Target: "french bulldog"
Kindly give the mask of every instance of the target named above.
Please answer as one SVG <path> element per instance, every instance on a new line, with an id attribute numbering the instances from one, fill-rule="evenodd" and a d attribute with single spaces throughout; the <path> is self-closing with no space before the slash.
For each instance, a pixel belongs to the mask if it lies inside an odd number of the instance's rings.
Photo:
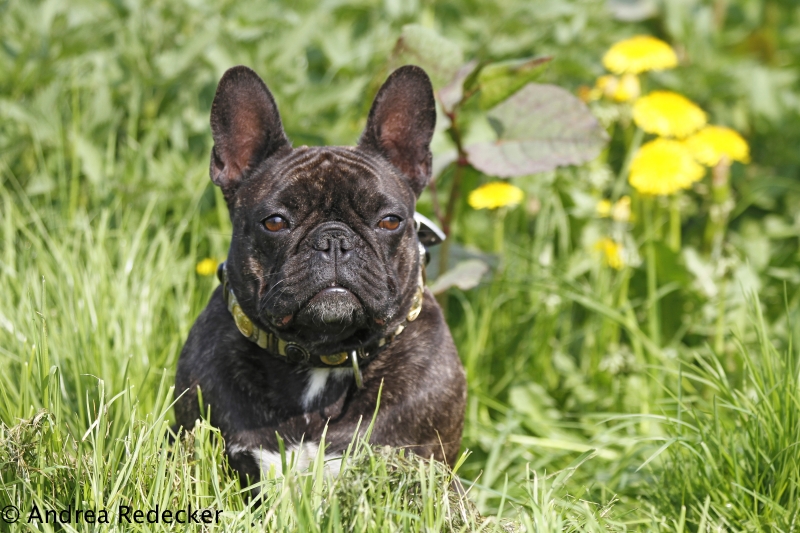
<path id="1" fill-rule="evenodd" d="M 325 430 L 325 458 L 340 457 L 358 430 L 363 433 L 380 403 L 371 437 L 373 443 L 405 448 L 419 455 L 453 464 L 460 446 L 466 397 L 465 375 L 443 315 L 431 293 L 424 286 L 424 256 L 414 219 L 416 200 L 431 178 L 431 142 L 436 116 L 432 86 L 424 70 L 408 65 L 393 72 L 376 95 L 357 147 L 291 147 L 273 97 L 260 76 L 245 66 L 229 69 L 220 80 L 211 109 L 212 152 L 209 176 L 223 193 L 233 226 L 229 253 L 218 274 L 222 282 L 192 328 L 178 362 L 175 392 L 177 425 L 190 429 L 204 412 L 223 435 L 230 464 L 241 476 L 256 479 L 271 468 L 281 469 L 278 435 L 301 468 L 315 458 Z"/>

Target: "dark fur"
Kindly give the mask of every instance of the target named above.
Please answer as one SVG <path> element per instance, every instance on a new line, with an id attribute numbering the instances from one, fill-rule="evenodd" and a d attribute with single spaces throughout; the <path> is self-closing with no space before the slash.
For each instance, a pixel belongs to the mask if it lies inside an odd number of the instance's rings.
<path id="1" fill-rule="evenodd" d="M 261 79 L 247 67 L 235 67 L 222 76 L 212 108 L 211 123 L 215 144 L 211 164 L 211 178 L 223 191 L 234 228 L 227 263 L 230 284 L 245 313 L 259 326 L 323 355 L 372 343 L 400 325 L 411 306 L 421 260 L 413 223 L 416 199 L 430 179 L 431 157 L 429 146 L 435 122 L 434 96 L 427 75 L 418 67 L 403 67 L 392 74 L 376 96 L 358 147 L 292 148 L 284 134 L 275 101 Z M 200 416 L 197 387 L 228 446 L 277 451 L 276 431 L 289 444 L 318 441 L 327 422 L 327 453 L 342 452 L 351 440 L 360 419 L 362 432 L 373 413 L 382 381 L 381 405 L 372 435 L 372 442 L 408 448 L 422 456 L 453 462 L 460 446 L 466 387 L 463 369 L 438 304 L 426 290 L 421 316 L 362 369 L 365 388 L 359 391 L 351 375 L 341 380 L 329 379 L 323 392 L 307 410 L 300 401 L 307 382 L 307 369 L 263 350 L 241 335 L 225 305 L 220 287 L 194 325 L 179 360 L 176 381 L 176 414 L 178 424 L 189 429 Z M 229 453 L 232 466 L 255 479 L 259 468 L 250 453 Z M 262 221 L 277 213 L 289 222 L 289 230 L 267 232 Z M 397 231 L 378 228 L 378 221 L 390 214 L 403 219 Z M 346 289 L 334 295 L 319 292 L 333 285 Z"/>

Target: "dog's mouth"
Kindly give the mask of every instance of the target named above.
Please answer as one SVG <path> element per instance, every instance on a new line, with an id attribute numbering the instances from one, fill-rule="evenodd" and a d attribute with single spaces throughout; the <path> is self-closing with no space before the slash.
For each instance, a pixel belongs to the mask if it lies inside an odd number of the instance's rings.
<path id="1" fill-rule="evenodd" d="M 328 330 L 338 330 L 349 329 L 363 324 L 366 316 L 362 302 L 349 290 L 340 286 L 331 286 L 320 291 L 309 300 L 307 304 L 298 311 L 290 322 L 300 325 L 312 326 L 317 329 Z"/>
<path id="2" fill-rule="evenodd" d="M 366 295 L 343 284 L 334 282 L 308 290 L 307 299 L 298 306 L 275 310 L 265 314 L 265 323 L 271 324 L 274 334 L 288 342 L 298 342 L 313 353 L 332 353 L 358 346 L 369 345 L 385 334 L 387 325 L 395 314 L 392 307 L 376 309 L 368 303 L 369 290 Z"/>

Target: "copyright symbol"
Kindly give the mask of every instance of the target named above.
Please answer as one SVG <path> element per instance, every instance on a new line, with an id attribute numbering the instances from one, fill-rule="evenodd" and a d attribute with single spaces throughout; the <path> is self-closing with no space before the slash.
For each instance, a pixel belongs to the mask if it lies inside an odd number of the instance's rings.
<path id="1" fill-rule="evenodd" d="M 13 505 L 9 505 L 4 507 L 0 513 L 0 517 L 4 522 L 9 523 L 14 523 L 18 521 L 20 514 L 19 510 Z"/>

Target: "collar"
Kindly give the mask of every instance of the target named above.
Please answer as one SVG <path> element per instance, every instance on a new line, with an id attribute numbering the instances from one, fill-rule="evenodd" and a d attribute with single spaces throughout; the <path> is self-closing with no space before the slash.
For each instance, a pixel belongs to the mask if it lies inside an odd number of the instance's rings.
<path id="1" fill-rule="evenodd" d="M 223 261 L 218 268 L 217 274 L 222 285 L 224 301 L 238 329 L 243 336 L 263 349 L 283 357 L 292 362 L 307 366 L 318 367 L 341 367 L 349 360 L 354 369 L 357 384 L 361 389 L 359 365 L 369 362 L 388 344 L 401 334 L 408 324 L 418 317 L 422 308 L 424 285 L 424 265 L 419 268 L 418 285 L 413 298 L 412 305 L 403 322 L 390 334 L 381 338 L 371 347 L 360 347 L 354 350 L 321 355 L 312 353 L 298 343 L 286 341 L 274 334 L 258 327 L 243 311 L 229 284 L 226 265 Z"/>

